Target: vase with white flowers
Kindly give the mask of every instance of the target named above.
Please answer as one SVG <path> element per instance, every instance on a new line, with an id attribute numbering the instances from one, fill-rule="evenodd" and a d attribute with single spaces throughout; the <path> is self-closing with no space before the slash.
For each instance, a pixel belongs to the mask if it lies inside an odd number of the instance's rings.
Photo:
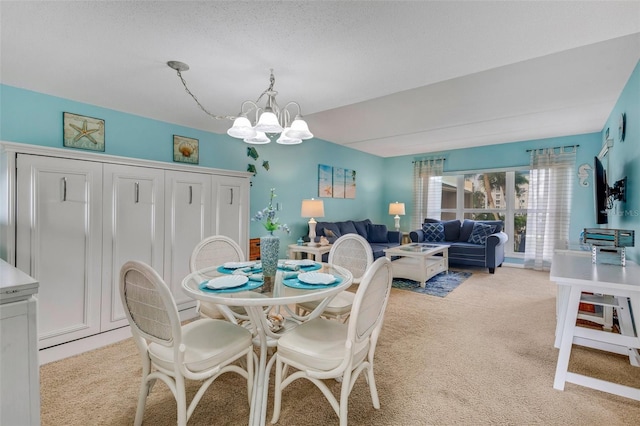
<path id="1" fill-rule="evenodd" d="M 273 201 L 276 196 L 275 192 L 275 188 L 271 188 L 269 202 L 267 207 L 257 212 L 251 221 L 257 221 L 261 222 L 269 234 L 260 238 L 260 250 L 261 260 L 264 282 L 263 291 L 267 292 L 271 291 L 273 281 L 276 275 L 279 251 L 280 238 L 272 233 L 277 230 L 282 230 L 288 234 L 290 230 L 286 224 L 280 224 L 279 220 L 276 216 L 276 209 L 274 208 Z"/>

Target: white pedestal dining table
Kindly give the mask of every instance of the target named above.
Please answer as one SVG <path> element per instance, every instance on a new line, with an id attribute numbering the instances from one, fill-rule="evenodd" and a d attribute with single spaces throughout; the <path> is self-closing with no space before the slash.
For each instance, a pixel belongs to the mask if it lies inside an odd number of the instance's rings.
<path id="1" fill-rule="evenodd" d="M 260 282 L 249 281 L 246 286 L 221 290 L 213 290 L 205 287 L 204 283 L 211 279 L 225 274 L 224 268 L 215 266 L 194 272 L 185 277 L 182 283 L 183 290 L 193 299 L 229 306 L 244 307 L 250 319 L 245 326 L 250 327 L 254 337 L 254 344 L 258 350 L 258 363 L 251 398 L 249 426 L 266 425 L 267 398 L 270 368 L 274 358 L 269 359 L 268 348 L 273 348 L 279 337 L 298 323 L 318 317 L 334 296 L 350 287 L 352 283 L 352 273 L 346 269 L 333 264 L 317 263 L 315 272 L 330 274 L 336 277 L 336 282 L 331 285 L 305 285 L 290 277 L 290 271 L 278 271 L 271 289 L 264 289 Z M 271 330 L 266 312 L 269 307 L 276 312 L 281 312 L 286 319 L 286 325 L 276 333 Z M 291 308 L 298 303 L 322 300 L 317 309 L 305 317 L 297 316 Z"/>

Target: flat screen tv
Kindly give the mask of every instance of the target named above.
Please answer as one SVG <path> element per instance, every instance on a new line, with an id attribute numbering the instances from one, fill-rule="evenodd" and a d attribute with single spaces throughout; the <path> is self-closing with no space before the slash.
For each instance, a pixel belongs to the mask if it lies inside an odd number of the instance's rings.
<path id="1" fill-rule="evenodd" d="M 606 175 L 606 172 L 597 155 L 594 159 L 594 167 L 593 180 L 596 223 L 599 224 L 608 224 L 607 206 L 608 192 L 608 187 Z"/>

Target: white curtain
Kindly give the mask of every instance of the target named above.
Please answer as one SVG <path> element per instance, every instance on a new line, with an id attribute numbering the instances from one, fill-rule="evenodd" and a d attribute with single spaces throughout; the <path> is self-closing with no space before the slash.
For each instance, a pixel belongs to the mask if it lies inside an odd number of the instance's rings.
<path id="1" fill-rule="evenodd" d="M 531 151 L 531 169 L 529 177 L 529 190 L 525 253 L 525 267 L 541 270 L 549 270 L 555 248 L 567 248 L 569 238 L 569 230 L 573 171 L 575 167 L 575 162 L 577 146 L 549 148 Z"/>
<path id="2" fill-rule="evenodd" d="M 412 219 L 411 229 L 416 229 L 421 228 L 424 218 L 440 218 L 440 214 L 442 194 L 442 179 L 444 159 L 425 159 L 414 162 L 414 190 L 413 203 L 414 209 Z"/>

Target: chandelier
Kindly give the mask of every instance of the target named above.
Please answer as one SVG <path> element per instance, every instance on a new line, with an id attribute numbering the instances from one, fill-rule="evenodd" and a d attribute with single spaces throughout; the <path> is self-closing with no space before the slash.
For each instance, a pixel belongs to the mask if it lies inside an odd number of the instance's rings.
<path id="1" fill-rule="evenodd" d="M 190 70 L 188 65 L 178 61 L 170 61 L 166 64 L 176 71 L 186 91 L 194 100 L 203 112 L 216 119 L 233 120 L 233 125 L 226 133 L 235 138 L 241 139 L 250 144 L 267 144 L 277 137 L 276 142 L 280 144 L 291 145 L 300 143 L 304 140 L 310 139 L 314 136 L 309 130 L 307 123 L 303 119 L 300 106 L 297 102 L 290 102 L 281 108 L 275 100 L 278 92 L 274 90 L 275 79 L 272 68 L 270 76 L 270 85 L 262 93 L 255 102 L 250 100 L 244 101 L 241 105 L 239 116 L 222 116 L 213 114 L 206 109 L 189 89 L 182 75 L 183 71 Z M 264 107 L 257 105 L 266 95 L 266 103 Z M 289 109 L 294 109 L 295 114 L 291 120 L 292 114 Z"/>

